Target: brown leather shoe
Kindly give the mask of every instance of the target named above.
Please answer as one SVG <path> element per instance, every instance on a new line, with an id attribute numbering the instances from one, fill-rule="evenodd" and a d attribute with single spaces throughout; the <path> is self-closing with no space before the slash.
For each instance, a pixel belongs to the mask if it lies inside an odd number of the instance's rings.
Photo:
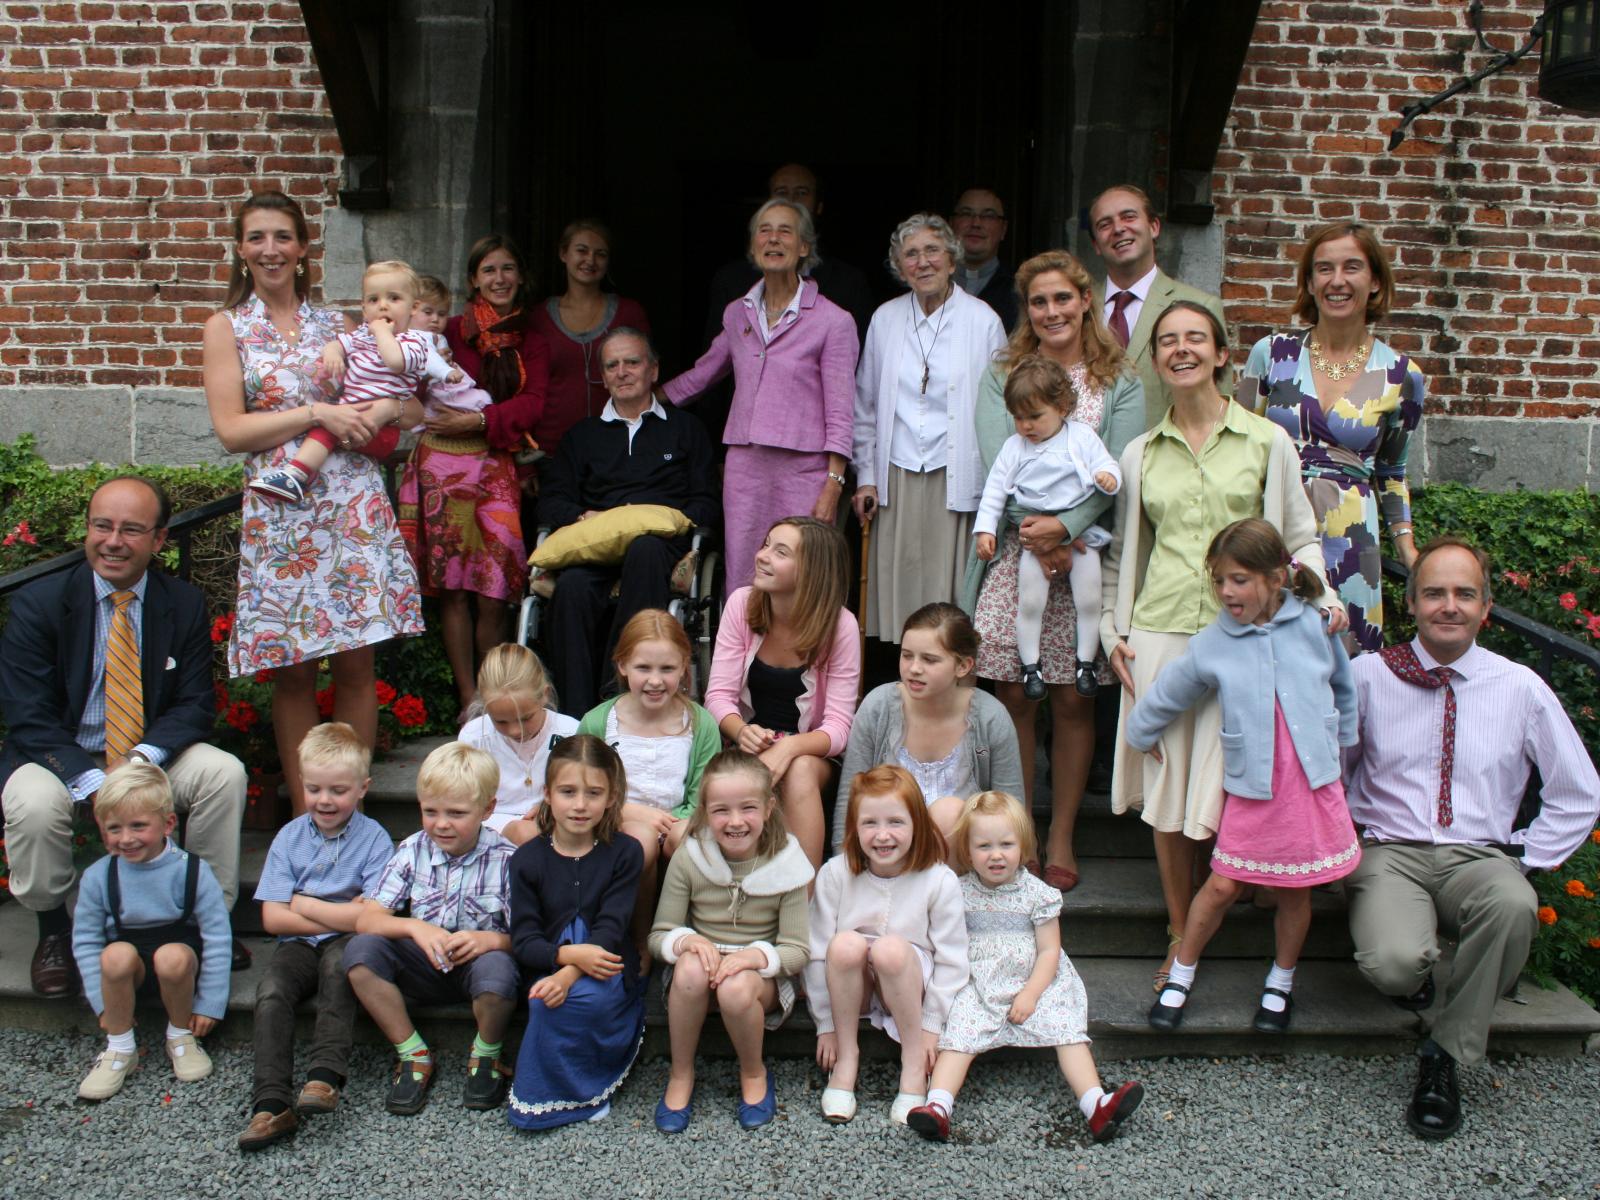
<path id="1" fill-rule="evenodd" d="M 69 931 L 40 937 L 31 961 L 31 984 L 35 993 L 46 998 L 64 998 L 77 996 L 81 991 L 81 982 L 76 964 L 71 951 L 71 933 Z"/>
<path id="2" fill-rule="evenodd" d="M 340 1098 L 340 1090 L 327 1083 L 317 1080 L 308 1080 L 300 1092 L 295 1104 L 295 1111 L 303 1117 L 334 1112 Z"/>
<path id="3" fill-rule="evenodd" d="M 246 1130 L 239 1135 L 237 1144 L 240 1151 L 256 1151 L 291 1136 L 298 1127 L 299 1121 L 293 1108 L 280 1113 L 257 1112 L 252 1115 Z"/>

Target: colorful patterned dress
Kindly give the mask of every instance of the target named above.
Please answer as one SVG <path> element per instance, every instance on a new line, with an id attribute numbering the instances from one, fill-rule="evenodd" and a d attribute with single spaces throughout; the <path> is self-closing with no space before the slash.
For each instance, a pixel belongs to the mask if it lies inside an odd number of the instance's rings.
<path id="1" fill-rule="evenodd" d="M 335 452 L 317 475 L 303 504 L 280 504 L 246 488 L 243 502 L 237 611 L 229 648 L 230 673 L 237 677 L 424 632 L 415 572 L 404 548 L 377 462 L 360 454 Z M 291 345 L 280 334 L 254 295 L 229 312 L 243 373 L 246 412 L 288 409 L 328 399 L 318 371 L 323 346 L 344 329 L 340 314 L 302 304 L 297 314 L 301 336 Z M 290 461 L 302 442 L 298 437 L 275 448 L 246 455 L 246 479 Z"/>
<path id="2" fill-rule="evenodd" d="M 1238 401 L 1284 428 L 1297 443 L 1308 498 L 1316 515 L 1329 580 L 1348 610 L 1351 632 L 1360 650 L 1371 651 L 1382 647 L 1381 539 L 1378 514 L 1387 527 L 1410 522 L 1407 465 L 1409 442 L 1423 415 L 1425 380 L 1415 363 L 1375 338 L 1365 369 L 1352 379 L 1344 397 L 1325 414 L 1318 397 L 1305 332 L 1265 337 L 1254 346 L 1237 387 Z"/>

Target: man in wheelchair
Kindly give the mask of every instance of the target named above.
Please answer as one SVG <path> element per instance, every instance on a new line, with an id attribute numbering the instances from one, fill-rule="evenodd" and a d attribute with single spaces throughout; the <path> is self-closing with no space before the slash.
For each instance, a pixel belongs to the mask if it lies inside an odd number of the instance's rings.
<path id="1" fill-rule="evenodd" d="M 691 526 L 717 526 L 721 512 L 712 446 L 700 419 L 654 398 L 659 367 L 656 353 L 646 334 L 621 326 L 606 336 L 599 349 L 604 382 L 610 397 L 600 415 L 579 421 L 565 436 L 542 481 L 537 515 L 541 527 L 558 530 L 625 506 L 658 505 L 680 512 Z M 672 570 L 690 549 L 691 537 L 688 528 L 677 534 L 638 533 L 628 541 L 619 561 L 563 566 L 557 574 L 544 643 L 561 710 L 579 717 L 599 701 L 602 682 L 611 676 L 609 661 L 619 630 L 635 613 L 646 608 L 668 608 Z"/>

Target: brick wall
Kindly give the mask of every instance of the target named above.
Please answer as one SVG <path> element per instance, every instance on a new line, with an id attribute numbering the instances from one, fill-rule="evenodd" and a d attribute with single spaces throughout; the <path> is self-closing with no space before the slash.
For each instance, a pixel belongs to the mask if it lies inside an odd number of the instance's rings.
<path id="1" fill-rule="evenodd" d="M 1600 213 L 1596 208 L 1597 122 L 1537 100 L 1537 50 L 1516 67 L 1420 119 L 1395 154 L 1386 153 L 1387 138 L 1404 104 L 1484 65 L 1491 56 L 1475 46 L 1464 0 L 1376 0 L 1330 3 L 1265 0 L 1217 162 L 1214 195 L 1225 230 L 1224 297 L 1243 348 L 1272 328 L 1286 328 L 1294 291 L 1294 260 L 1303 233 L 1316 222 L 1351 218 L 1374 225 L 1394 258 L 1400 286 L 1396 307 L 1380 335 L 1418 359 L 1430 380 L 1429 416 L 1551 418 L 1591 426 L 1599 411 Z M 1502 47 L 1520 45 L 1543 0 L 1489 0 L 1485 13 L 1490 42 Z M 1562 437 L 1562 444 L 1593 449 L 1592 427 L 1587 439 Z"/>
<path id="2" fill-rule="evenodd" d="M 342 156 L 297 3 L 95 3 L 0 3 L 0 385 L 200 386 L 200 325 L 222 300 L 229 264 L 232 215 L 243 198 L 261 186 L 279 186 L 304 206 L 315 237 L 336 185 Z"/>

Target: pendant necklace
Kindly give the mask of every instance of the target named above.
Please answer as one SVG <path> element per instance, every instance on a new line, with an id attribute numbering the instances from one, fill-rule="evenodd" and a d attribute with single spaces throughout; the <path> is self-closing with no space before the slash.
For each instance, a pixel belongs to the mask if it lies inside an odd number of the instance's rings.
<path id="1" fill-rule="evenodd" d="M 951 290 L 947 288 L 944 300 L 942 300 L 938 322 L 932 339 L 926 348 L 923 347 L 920 331 L 920 324 L 914 311 L 919 302 L 913 297 L 913 311 L 911 315 L 914 336 L 916 338 L 923 367 L 920 383 L 920 394 L 926 397 L 930 376 L 930 358 L 935 349 L 945 320 L 946 310 L 945 306 L 951 294 Z"/>

